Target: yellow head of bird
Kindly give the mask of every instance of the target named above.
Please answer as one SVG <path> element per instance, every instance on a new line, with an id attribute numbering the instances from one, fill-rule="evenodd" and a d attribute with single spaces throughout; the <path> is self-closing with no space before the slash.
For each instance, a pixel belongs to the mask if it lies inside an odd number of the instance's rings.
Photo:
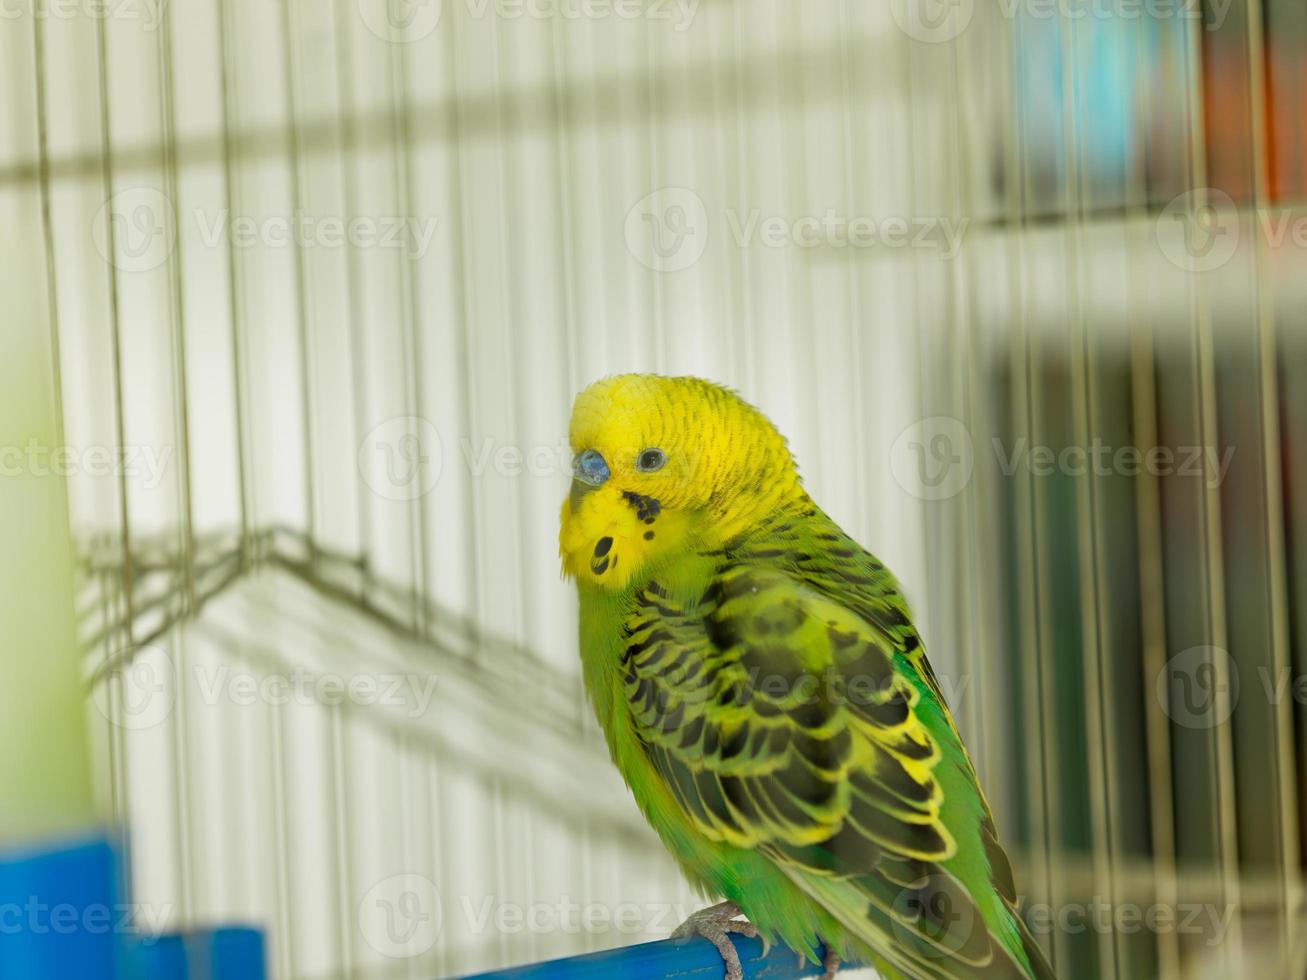
<path id="1" fill-rule="evenodd" d="M 576 397 L 568 435 L 574 457 L 572 485 L 562 508 L 560 544 L 564 573 L 583 583 L 618 592 L 627 587 L 638 574 L 700 545 L 718 546 L 745 532 L 767 514 L 802 495 L 797 470 L 783 438 L 764 416 L 729 390 L 698 378 L 627 374 L 596 381 Z"/>

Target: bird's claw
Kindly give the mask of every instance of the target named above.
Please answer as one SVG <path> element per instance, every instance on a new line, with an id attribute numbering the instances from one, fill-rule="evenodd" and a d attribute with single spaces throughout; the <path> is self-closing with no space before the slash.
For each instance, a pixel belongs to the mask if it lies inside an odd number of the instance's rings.
<path id="1" fill-rule="evenodd" d="M 697 936 L 706 939 L 715 946 L 722 958 L 725 966 L 725 980 L 742 980 L 743 972 L 738 953 L 728 937 L 731 932 L 748 937 L 758 937 L 757 927 L 746 920 L 739 919 L 740 909 L 734 903 L 724 902 L 693 914 L 671 933 L 672 939 L 683 939 Z"/>
<path id="2" fill-rule="evenodd" d="M 834 949 L 827 946 L 824 951 L 822 963 L 824 970 L 822 980 L 833 980 L 841 965 L 841 959 Z"/>

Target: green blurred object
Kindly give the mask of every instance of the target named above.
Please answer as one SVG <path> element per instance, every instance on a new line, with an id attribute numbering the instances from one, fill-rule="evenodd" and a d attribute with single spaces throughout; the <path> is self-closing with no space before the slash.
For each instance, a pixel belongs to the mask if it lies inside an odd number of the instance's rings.
<path id="1" fill-rule="evenodd" d="M 19 201 L 20 221 L 0 221 L 0 289 L 6 304 L 4 357 L 0 359 L 0 596 L 0 741 L 5 747 L 0 762 L 0 844 L 61 835 L 92 827 L 95 819 L 74 618 L 73 587 L 74 561 L 67 514 L 66 483 L 49 465 L 34 465 L 32 461 L 50 457 L 28 451 L 31 446 L 52 450 L 60 444 L 58 413 L 54 394 L 49 330 L 40 254 L 24 244 L 24 219 L 40 220 L 34 206 L 28 211 Z"/>

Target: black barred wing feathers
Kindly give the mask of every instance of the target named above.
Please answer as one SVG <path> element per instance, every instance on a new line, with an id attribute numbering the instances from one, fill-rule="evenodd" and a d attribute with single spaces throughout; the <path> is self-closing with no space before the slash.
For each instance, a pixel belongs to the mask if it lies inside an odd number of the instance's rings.
<path id="1" fill-rule="evenodd" d="M 910 975 L 930 977 L 1026 977 L 1009 951 L 1017 926 L 1005 943 L 991 934 L 967 884 L 943 866 L 958 853 L 958 840 L 946 821 L 942 751 L 961 749 L 934 680 L 889 575 L 875 588 L 858 589 L 851 604 L 835 598 L 869 570 L 851 560 L 846 571 L 801 553 L 780 563 L 772 551 L 725 555 L 709 587 L 691 602 L 680 602 L 654 582 L 644 588 L 629 622 L 621 671 L 637 734 L 655 770 L 700 832 L 711 840 L 764 853 L 866 944 Z M 992 872 L 982 863 L 983 887 L 1012 886 L 1006 864 L 975 782 L 975 830 L 993 840 Z M 958 932 L 958 912 L 962 920 L 979 926 Z"/>

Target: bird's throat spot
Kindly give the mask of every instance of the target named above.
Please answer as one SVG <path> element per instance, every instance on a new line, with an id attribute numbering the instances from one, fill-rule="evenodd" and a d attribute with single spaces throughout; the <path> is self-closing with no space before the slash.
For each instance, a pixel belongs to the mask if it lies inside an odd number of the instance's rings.
<path id="1" fill-rule="evenodd" d="M 591 572 L 596 576 L 601 576 L 611 567 L 616 567 L 618 555 L 611 553 L 614 541 L 612 537 L 605 535 L 596 542 L 593 551 L 593 556 L 590 566 Z"/>
<path id="2" fill-rule="evenodd" d="M 647 524 L 653 524 L 661 511 L 661 504 L 657 499 L 627 491 L 623 491 L 623 499 L 635 509 L 637 518 Z"/>

